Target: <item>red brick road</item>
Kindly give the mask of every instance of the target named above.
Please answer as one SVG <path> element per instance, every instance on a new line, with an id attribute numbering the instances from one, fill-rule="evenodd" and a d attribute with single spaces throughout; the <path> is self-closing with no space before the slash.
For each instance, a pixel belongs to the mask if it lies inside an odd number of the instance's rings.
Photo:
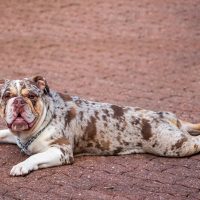
<path id="1" fill-rule="evenodd" d="M 33 1 L 25 0 L 0 1 L 0 78 L 14 78 L 27 77 L 36 74 L 44 74 L 52 88 L 61 91 L 67 90 L 69 93 L 89 99 L 134 106 L 139 106 L 155 110 L 166 110 L 174 112 L 183 119 L 195 122 L 200 121 L 200 0 L 154 0 L 150 1 L 146 0 L 54 0 L 37 0 Z M 20 154 L 18 148 L 12 145 L 0 145 L 0 199 L 46 199 L 112 199 L 116 200 L 139 199 L 200 199 L 200 155 L 179 159 L 157 157 L 145 154 L 114 157 L 85 157 L 77 158 L 75 164 L 71 166 L 65 166 L 37 171 L 25 177 L 14 178 L 9 176 L 9 171 L 13 165 L 27 158 Z M 0 127 L 4 127 L 2 121 Z"/>

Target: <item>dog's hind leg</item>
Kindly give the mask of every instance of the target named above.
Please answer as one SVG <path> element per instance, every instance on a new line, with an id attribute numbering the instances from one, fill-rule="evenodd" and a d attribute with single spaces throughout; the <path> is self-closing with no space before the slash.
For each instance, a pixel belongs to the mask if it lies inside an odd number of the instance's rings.
<path id="1" fill-rule="evenodd" d="M 149 147 L 147 148 L 149 149 L 145 149 L 147 153 L 152 153 L 156 155 L 164 156 L 169 157 L 184 157 L 193 155 L 200 152 L 200 136 L 191 136 L 189 133 L 187 136 L 183 134 L 181 137 L 177 138 L 173 138 L 173 137 L 167 141 L 168 140 L 162 141 L 162 139 L 157 143 L 162 143 L 162 145 L 161 146 Z"/>
<path id="2" fill-rule="evenodd" d="M 163 123 L 161 122 L 157 124 L 151 124 L 151 129 L 149 129 L 150 133 L 151 134 L 149 138 L 145 140 L 143 140 L 143 148 L 145 152 L 150 153 L 157 155 L 169 157 L 181 157 L 190 156 L 192 155 L 200 152 L 200 135 L 194 136 L 190 134 L 189 133 L 189 132 L 185 130 L 185 128 L 180 125 L 176 126 L 170 123 Z"/>
<path id="3" fill-rule="evenodd" d="M 172 152 L 172 156 L 182 157 L 189 156 L 193 155 L 200 152 L 200 136 L 193 136 L 189 135 L 188 137 L 185 137 L 179 140 L 173 145 L 171 147 L 171 152 L 168 153 L 171 154 Z"/>

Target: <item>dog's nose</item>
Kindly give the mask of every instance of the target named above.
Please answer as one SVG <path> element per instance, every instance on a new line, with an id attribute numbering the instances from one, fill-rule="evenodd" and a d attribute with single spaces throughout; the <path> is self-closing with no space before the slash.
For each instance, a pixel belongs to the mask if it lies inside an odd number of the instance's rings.
<path id="1" fill-rule="evenodd" d="M 23 98 L 22 97 L 18 97 L 13 101 L 15 102 L 13 102 L 15 106 L 20 107 L 24 106 L 25 104 L 25 102 Z"/>

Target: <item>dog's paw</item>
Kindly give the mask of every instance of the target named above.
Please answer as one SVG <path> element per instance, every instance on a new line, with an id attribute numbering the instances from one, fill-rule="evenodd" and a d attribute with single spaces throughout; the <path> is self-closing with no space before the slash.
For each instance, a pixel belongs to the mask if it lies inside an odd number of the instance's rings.
<path id="1" fill-rule="evenodd" d="M 38 167 L 34 165 L 34 164 L 30 162 L 25 160 L 25 161 L 22 162 L 14 166 L 13 167 L 10 172 L 10 175 L 15 176 L 22 176 L 27 174 L 34 170 L 37 170 L 38 168 Z"/>

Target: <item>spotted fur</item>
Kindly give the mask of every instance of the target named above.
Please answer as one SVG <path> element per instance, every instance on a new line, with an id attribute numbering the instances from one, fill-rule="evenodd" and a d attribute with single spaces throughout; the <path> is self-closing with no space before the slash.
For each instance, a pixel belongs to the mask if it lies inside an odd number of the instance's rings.
<path id="1" fill-rule="evenodd" d="M 0 110 L 5 121 L 8 116 L 12 116 L 14 111 L 9 108 L 13 106 L 14 99 L 19 97 L 24 99 L 27 109 L 24 109 L 25 115 L 29 112 L 38 113 L 40 117 L 36 120 L 34 127 L 24 131 L 22 130 L 16 133 L 11 130 L 4 130 L 0 131 L 0 140 L 4 142 L 16 143 L 20 146 L 17 141 L 25 144 L 39 132 L 39 136 L 27 147 L 28 152 L 33 155 L 26 160 L 13 167 L 10 174 L 15 176 L 27 174 L 31 171 L 41 168 L 73 163 L 75 155 L 121 155 L 135 153 L 150 153 L 162 156 L 179 157 L 191 155 L 200 152 L 200 125 L 188 123 L 178 119 L 173 113 L 167 112 L 157 112 L 146 110 L 136 107 L 120 106 L 107 103 L 94 102 L 85 100 L 78 97 L 73 97 L 67 94 L 58 93 L 50 90 L 46 81 L 43 77 L 39 76 L 31 79 L 27 79 L 10 81 L 6 81 L 1 88 Z M 35 94 L 37 98 L 30 97 L 31 92 Z M 6 93 L 8 91 L 10 95 L 8 101 Z"/>

